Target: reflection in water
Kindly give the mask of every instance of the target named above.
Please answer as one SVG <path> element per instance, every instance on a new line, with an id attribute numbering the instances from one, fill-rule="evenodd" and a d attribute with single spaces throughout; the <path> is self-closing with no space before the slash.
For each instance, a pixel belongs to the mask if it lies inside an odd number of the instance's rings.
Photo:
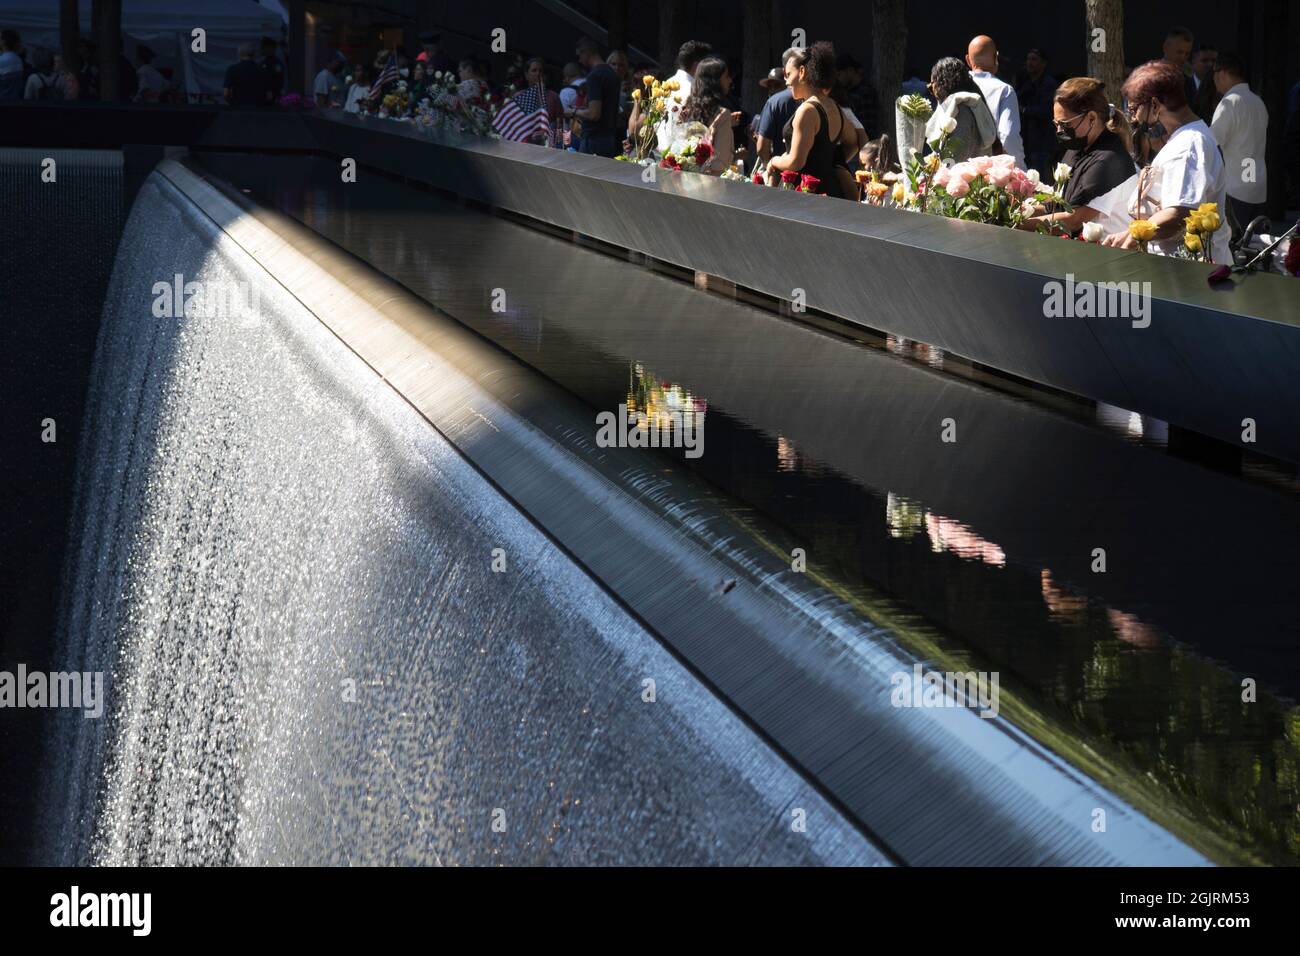
<path id="1" fill-rule="evenodd" d="M 990 565 L 1001 567 L 1007 562 L 1005 552 L 995 544 L 984 539 L 962 523 L 931 512 L 919 504 L 892 492 L 887 494 L 886 517 L 891 537 L 907 540 L 923 529 L 926 533 L 933 553 L 950 552 L 962 558 L 977 560 Z"/>
<path id="2" fill-rule="evenodd" d="M 707 404 L 704 399 L 694 396 L 682 385 L 660 380 L 653 372 L 648 371 L 637 361 L 630 364 L 630 378 L 626 398 L 629 420 L 635 419 L 638 428 L 670 436 L 679 423 L 696 434 L 703 428 Z M 670 441 L 660 447 L 671 447 Z M 688 419 L 693 425 L 687 425 Z"/>
<path id="3" fill-rule="evenodd" d="M 290 160 L 211 157 L 204 162 L 348 248 L 599 410 L 625 401 L 654 420 L 675 409 L 709 410 L 708 453 L 683 464 L 777 526 L 781 549 L 804 548 L 818 574 L 843 597 L 879 605 L 882 593 L 926 627 L 927 652 L 969 663 L 958 669 L 997 670 L 1031 708 L 1021 725 L 1038 736 L 1049 719 L 1067 729 L 1048 744 L 1178 829 L 1211 833 L 1220 858 L 1300 862 L 1300 656 L 1300 502 L 1151 450 L 1163 440 L 1162 423 L 1098 409 L 1102 424 L 1087 426 L 1043 408 L 915 365 L 917 357 L 942 369 L 942 352 L 892 337 L 883 351 L 859 347 L 585 249 L 376 178 L 344 190 L 328 163 L 307 171 Z M 483 266 L 489 257 L 518 265 L 511 315 L 494 314 L 475 280 L 491 288 Z M 970 441 L 943 447 L 933 440 L 940 411 L 968 423 Z M 406 271 L 394 246 L 414 214 L 423 216 Z M 1108 573 L 1090 572 L 1091 548 L 1107 546 Z M 599 305 L 592 289 L 617 289 L 618 307 Z M 1241 700 L 1247 676 L 1260 684 L 1255 703 Z M 314 210 L 329 196 L 327 224 Z"/>

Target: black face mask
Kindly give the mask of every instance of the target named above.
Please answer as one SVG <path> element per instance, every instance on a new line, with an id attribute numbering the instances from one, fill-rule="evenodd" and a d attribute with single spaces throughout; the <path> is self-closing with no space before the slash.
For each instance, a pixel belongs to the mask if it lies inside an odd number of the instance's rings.
<path id="1" fill-rule="evenodd" d="M 1080 150 L 1086 147 L 1087 143 L 1087 136 L 1079 134 L 1076 124 L 1075 128 L 1064 130 L 1057 129 L 1056 138 L 1059 144 L 1067 149 L 1074 150 Z M 1091 120 L 1088 128 L 1091 133 L 1092 125 Z"/>

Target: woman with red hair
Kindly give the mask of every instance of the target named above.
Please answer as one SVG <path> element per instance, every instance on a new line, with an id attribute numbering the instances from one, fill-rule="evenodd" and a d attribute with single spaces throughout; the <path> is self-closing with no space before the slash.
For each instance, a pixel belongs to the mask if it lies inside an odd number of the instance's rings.
<path id="1" fill-rule="evenodd" d="M 1161 59 L 1143 64 L 1132 72 L 1123 87 L 1135 133 L 1150 133 L 1158 124 L 1168 135 L 1162 148 L 1139 174 L 1088 204 L 1099 212 L 1101 223 L 1108 233 L 1102 244 L 1123 248 L 1135 248 L 1138 244 L 1127 228 L 1134 220 L 1147 220 L 1156 228 L 1147 246 L 1148 251 L 1169 256 L 1183 247 L 1186 217 L 1204 203 L 1216 203 L 1222 214 L 1226 197 L 1227 171 L 1219 146 L 1208 126 L 1194 113 L 1186 99 L 1184 76 L 1175 66 Z M 1213 235 L 1211 251 L 1215 263 L 1231 264 L 1227 229 L 1221 229 Z"/>

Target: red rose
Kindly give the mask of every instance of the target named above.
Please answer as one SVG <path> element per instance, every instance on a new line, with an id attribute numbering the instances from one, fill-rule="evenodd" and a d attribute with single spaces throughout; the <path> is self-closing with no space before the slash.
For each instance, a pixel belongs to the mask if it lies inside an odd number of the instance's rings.
<path id="1" fill-rule="evenodd" d="M 765 181 L 761 174 L 757 172 L 755 172 L 752 177 L 752 181 L 754 184 L 763 185 Z"/>
<path id="2" fill-rule="evenodd" d="M 659 165 L 662 168 L 673 170 L 681 170 L 681 165 L 675 156 L 670 153 L 664 156 Z"/>
<path id="3" fill-rule="evenodd" d="M 800 183 L 801 190 L 807 192 L 816 192 L 821 182 L 819 178 L 805 173 L 801 178 Z"/>
<path id="4" fill-rule="evenodd" d="M 798 172 L 790 170 L 785 170 L 781 172 L 781 183 L 793 185 L 800 183 L 800 175 Z"/>
<path id="5" fill-rule="evenodd" d="M 695 158 L 698 164 L 703 165 L 707 163 L 713 155 L 712 145 L 702 142 L 696 145 L 694 153 Z"/>
<path id="6" fill-rule="evenodd" d="M 1284 266 L 1286 271 L 1293 276 L 1300 277 L 1300 236 L 1291 238 L 1287 254 L 1284 261 Z"/>

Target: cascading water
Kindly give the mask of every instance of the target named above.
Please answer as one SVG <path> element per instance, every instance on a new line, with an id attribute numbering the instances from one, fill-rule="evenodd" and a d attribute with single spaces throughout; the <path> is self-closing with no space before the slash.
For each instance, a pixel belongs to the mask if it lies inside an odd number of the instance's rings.
<path id="1" fill-rule="evenodd" d="M 106 673 L 108 712 L 102 721 L 63 712 L 49 751 L 53 790 L 44 839 L 57 862 L 178 864 L 182 863 L 881 863 L 882 855 L 456 453 L 454 449 L 164 178 L 156 174 L 143 186 L 128 223 L 108 294 L 90 393 L 64 593 L 58 667 Z M 225 315 L 165 318 L 177 274 L 208 298 L 226 290 Z M 791 832 L 791 808 L 807 811 L 807 833 Z M 256 321 L 231 313 L 255 297 Z M 641 697 L 646 677 L 656 680 L 656 703 Z"/>

